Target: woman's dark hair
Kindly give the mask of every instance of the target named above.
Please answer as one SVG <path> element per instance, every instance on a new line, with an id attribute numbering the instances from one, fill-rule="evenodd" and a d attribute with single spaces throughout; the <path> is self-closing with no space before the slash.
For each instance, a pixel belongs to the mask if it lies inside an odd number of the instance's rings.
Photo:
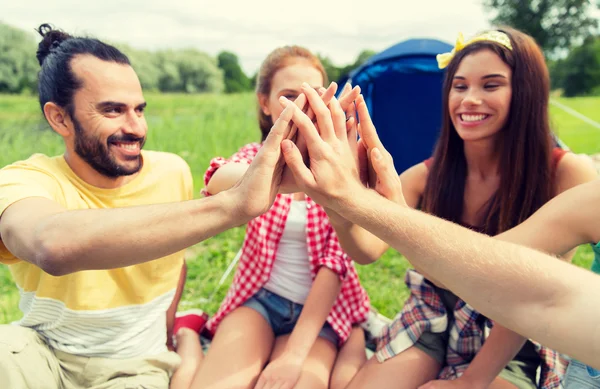
<path id="1" fill-rule="evenodd" d="M 457 133 L 451 120 L 448 103 L 453 78 L 463 58 L 480 50 L 490 50 L 498 55 L 512 70 L 512 97 L 507 121 L 496 146 L 500 153 L 499 169 L 500 175 L 499 188 L 482 210 L 483 222 L 480 226 L 486 234 L 495 235 L 509 229 L 525 220 L 553 196 L 551 156 L 553 144 L 548 115 L 549 87 L 549 76 L 543 55 L 539 47 L 531 37 L 514 29 L 504 28 L 498 30 L 507 34 L 511 42 L 512 50 L 492 41 L 481 41 L 469 45 L 457 53 L 448 66 L 443 87 L 443 111 L 441 133 L 436 145 L 422 201 L 422 210 L 457 223 L 462 222 L 467 166 L 464 151 L 464 143 Z"/>
<path id="2" fill-rule="evenodd" d="M 72 59 L 78 55 L 91 55 L 104 61 L 130 65 L 129 58 L 116 48 L 93 38 L 81 37 L 74 37 L 62 31 L 53 29 L 49 24 L 42 24 L 35 30 L 43 37 L 38 46 L 36 56 L 41 68 L 38 77 L 38 84 L 39 100 L 42 111 L 45 104 L 51 101 L 64 108 L 72 117 L 73 111 L 73 94 L 80 88 L 82 83 L 73 72 L 71 66 Z"/>

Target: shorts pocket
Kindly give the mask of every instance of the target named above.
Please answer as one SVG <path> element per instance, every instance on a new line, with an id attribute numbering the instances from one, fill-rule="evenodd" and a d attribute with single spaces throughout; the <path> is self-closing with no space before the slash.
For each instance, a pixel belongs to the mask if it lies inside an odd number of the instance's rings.
<path id="1" fill-rule="evenodd" d="M 11 325 L 0 325 L 0 349 L 5 349 L 14 354 L 22 352 L 27 346 L 31 341 L 30 330 L 25 328 L 20 327 Z"/>
<path id="2" fill-rule="evenodd" d="M 600 388 L 600 371 L 587 366 L 576 360 L 571 360 L 565 376 L 563 385 L 565 389 L 587 389 Z"/>
<path id="3" fill-rule="evenodd" d="M 598 381 L 600 384 L 600 370 L 597 370 L 589 366 L 586 366 L 586 369 L 589 376 L 591 378 Z"/>

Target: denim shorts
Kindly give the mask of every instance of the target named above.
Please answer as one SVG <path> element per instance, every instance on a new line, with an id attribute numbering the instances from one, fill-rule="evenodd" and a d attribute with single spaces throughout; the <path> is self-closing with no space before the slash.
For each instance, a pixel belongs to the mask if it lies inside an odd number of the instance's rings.
<path id="1" fill-rule="evenodd" d="M 265 289 L 261 288 L 257 293 L 242 305 L 253 309 L 263 316 L 270 325 L 273 331 L 275 336 L 285 335 L 291 333 L 295 326 L 301 313 L 303 306 L 302 304 L 295 303 L 287 299 Z M 331 342 L 337 347 L 340 338 L 327 321 L 320 332 L 319 336 Z"/>
<path id="2" fill-rule="evenodd" d="M 563 385 L 564 389 L 583 389 L 600 388 L 600 370 L 597 370 L 576 360 L 571 360 L 568 367 L 564 378 Z"/>

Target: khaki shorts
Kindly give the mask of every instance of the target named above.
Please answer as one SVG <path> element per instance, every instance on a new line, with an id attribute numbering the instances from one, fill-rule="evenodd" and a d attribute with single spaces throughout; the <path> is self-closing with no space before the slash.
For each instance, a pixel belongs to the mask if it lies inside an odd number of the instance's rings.
<path id="1" fill-rule="evenodd" d="M 56 389 L 60 388 L 71 389 L 117 389 L 168 388 L 171 375 L 181 362 L 177 353 L 167 352 L 146 358 L 124 359 L 93 358 L 73 355 L 55 350 L 48 346 L 35 330 L 23 327 L 11 325 L 0 325 L 0 381 L 2 388 L 21 389 Z"/>

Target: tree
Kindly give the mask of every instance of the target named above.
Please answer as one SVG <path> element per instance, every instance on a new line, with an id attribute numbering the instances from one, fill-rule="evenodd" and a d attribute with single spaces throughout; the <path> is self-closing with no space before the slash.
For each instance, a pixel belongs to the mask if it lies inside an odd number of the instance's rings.
<path id="1" fill-rule="evenodd" d="M 218 67 L 223 70 L 224 75 L 225 91 L 227 93 L 236 93 L 251 90 L 250 81 L 239 65 L 238 57 L 233 53 L 224 50 L 223 52 L 219 53 L 217 59 Z"/>
<path id="2" fill-rule="evenodd" d="M 592 34 L 598 25 L 598 21 L 592 16 L 593 10 L 599 6 L 594 0 L 484 0 L 485 6 L 493 8 L 497 14 L 491 21 L 497 25 L 507 25 L 522 31 L 532 36 L 544 51 L 547 57 L 559 49 L 569 49 L 572 44 L 579 42 Z"/>
<path id="3" fill-rule="evenodd" d="M 589 94 L 596 88 L 600 86 L 600 37 L 586 39 L 582 45 L 573 49 L 565 60 L 560 64 L 561 68 L 560 74 L 562 75 L 561 80 L 565 96 L 569 97 Z"/>
<path id="4" fill-rule="evenodd" d="M 37 73 L 39 66 L 35 55 L 37 49 L 33 34 L 28 34 L 24 31 L 17 29 L 6 24 L 0 23 L 0 93 L 20 93 L 24 91 L 32 91 L 36 89 L 37 81 Z"/>
<path id="5" fill-rule="evenodd" d="M 346 76 L 355 69 L 359 67 L 364 63 L 372 56 L 377 53 L 372 50 L 362 50 L 357 57 L 354 63 L 350 64 L 338 69 L 340 76 L 338 77 Z"/>
<path id="6" fill-rule="evenodd" d="M 549 71 L 551 84 L 551 90 L 554 90 L 562 88 L 564 83 L 565 73 L 566 68 L 565 67 L 566 58 L 559 58 L 554 60 L 548 60 L 547 63 Z"/>
<path id="7" fill-rule="evenodd" d="M 178 51 L 168 50 L 157 52 L 157 63 L 160 70 L 160 76 L 158 84 L 161 91 L 168 92 L 207 93 L 219 93 L 224 90 L 223 73 L 218 67 L 215 60 L 206 54 L 195 49 L 177 50 Z"/>
<path id="8" fill-rule="evenodd" d="M 156 91 L 160 89 L 161 70 L 159 66 L 156 54 L 150 51 L 134 49 L 128 45 L 120 44 L 115 44 L 123 53 L 127 55 L 140 80 L 141 85 L 145 91 Z"/>
<path id="9" fill-rule="evenodd" d="M 340 68 L 339 68 L 335 65 L 333 63 L 329 57 L 321 55 L 322 54 L 317 54 L 317 56 L 321 62 L 324 68 L 330 82 L 339 80 L 341 73 Z"/>
<path id="10" fill-rule="evenodd" d="M 366 49 L 367 50 L 362 50 L 359 54 L 354 64 L 354 68 L 361 66 L 364 63 L 372 56 L 376 54 L 376 52 L 372 50 Z"/>
<path id="11" fill-rule="evenodd" d="M 252 89 L 253 91 L 256 87 L 258 75 L 258 72 L 255 72 L 249 80 L 250 84 L 251 91 Z"/>

